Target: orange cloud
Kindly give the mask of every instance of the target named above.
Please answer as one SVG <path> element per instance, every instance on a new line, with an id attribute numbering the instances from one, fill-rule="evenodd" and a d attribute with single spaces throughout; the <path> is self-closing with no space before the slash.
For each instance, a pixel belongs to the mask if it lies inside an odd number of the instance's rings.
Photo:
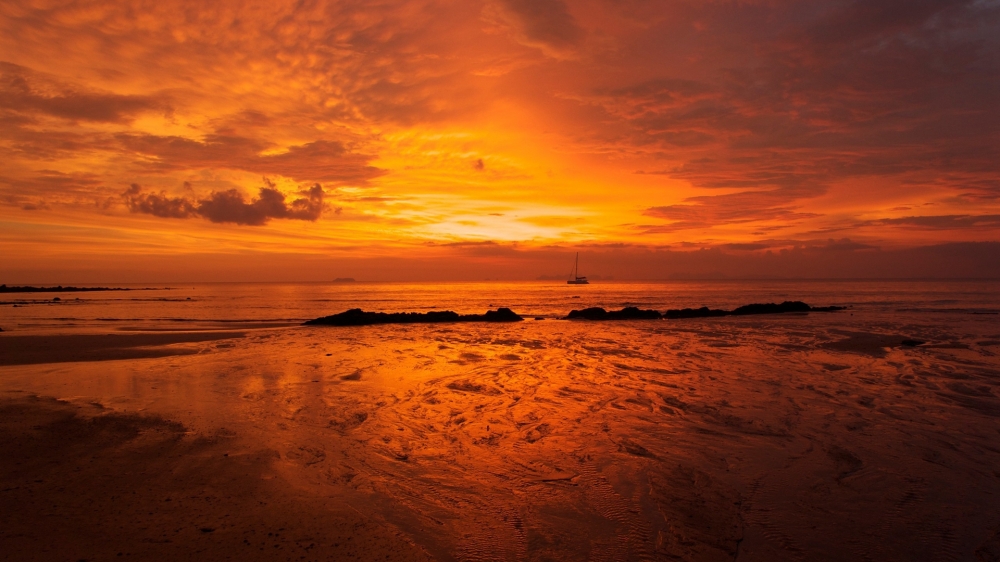
<path id="1" fill-rule="evenodd" d="M 7 0 L 0 11 L 0 220 L 18 235 L 0 243 L 4 255 L 70 256 L 86 238 L 90 255 L 119 256 L 123 239 L 160 240 L 145 253 L 200 256 L 207 247 L 268 260 L 284 252 L 459 257 L 464 244 L 518 245 L 504 260 L 535 268 L 545 248 L 593 245 L 638 248 L 653 260 L 703 247 L 738 256 L 809 247 L 831 236 L 887 251 L 998 241 L 1000 232 L 1000 115 L 994 99 L 1000 86 L 1000 5 L 979 0 L 797 1 L 442 0 L 220 2 L 59 0 Z M 659 271 L 626 259 L 636 277 Z M 787 259 L 811 260 L 803 249 Z"/>

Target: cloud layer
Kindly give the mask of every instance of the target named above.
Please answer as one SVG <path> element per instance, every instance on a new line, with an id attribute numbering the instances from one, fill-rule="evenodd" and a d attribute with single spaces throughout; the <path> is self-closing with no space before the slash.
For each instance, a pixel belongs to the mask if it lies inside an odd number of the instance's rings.
<path id="1" fill-rule="evenodd" d="M 640 0 L 325 0 L 197 3 L 189 1 L 7 0 L 0 13 L 0 221 L 47 241 L 53 256 L 75 240 L 66 229 L 99 224 L 107 236 L 90 240 L 95 252 L 117 253 L 120 236 L 136 228 L 185 246 L 161 251 L 198 252 L 227 228 L 226 248 L 275 253 L 296 229 L 295 245 L 383 255 L 442 252 L 467 244 L 494 242 L 528 246 L 619 244 L 648 248 L 703 248 L 759 253 L 832 238 L 887 250 L 1000 240 L 1000 110 L 1000 4 L 991 0 L 674 0 L 659 2 Z"/>

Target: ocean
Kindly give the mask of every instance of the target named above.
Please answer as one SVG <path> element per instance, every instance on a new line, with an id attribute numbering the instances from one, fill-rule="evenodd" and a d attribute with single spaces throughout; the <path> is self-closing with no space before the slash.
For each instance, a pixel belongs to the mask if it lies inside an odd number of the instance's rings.
<path id="1" fill-rule="evenodd" d="M 0 293 L 0 327 L 24 333 L 67 333 L 127 329 L 197 329 L 289 325 L 354 308 L 383 312 L 450 310 L 466 314 L 504 306 L 526 317 L 562 318 L 571 310 L 595 306 L 614 309 L 630 306 L 660 310 L 701 306 L 729 309 L 748 303 L 799 300 L 814 306 L 833 305 L 859 307 L 859 312 L 894 317 L 902 323 L 931 314 L 938 318 L 966 319 L 965 314 L 1000 312 L 1000 281 L 886 281 L 844 280 L 790 281 L 728 281 L 598 282 L 581 287 L 558 282 L 400 283 L 300 283 L 229 283 L 113 285 L 130 291 L 47 293 Z"/>
<path id="2" fill-rule="evenodd" d="M 281 481 L 298 501 L 350 508 L 366 524 L 385 531 L 430 560 L 588 559 L 593 560 L 986 560 L 1000 549 L 1000 287 L 996 281 L 688 281 L 570 286 L 554 282 L 431 284 L 194 284 L 118 292 L 2 295 L 0 337 L 71 343 L 77 337 L 224 331 L 221 339 L 177 341 L 148 356 L 99 361 L 47 361 L 0 367 L 0 388 L 6 396 L 47 395 L 96 412 L 153 415 L 183 424 L 185 439 L 200 439 L 236 458 L 267 451 L 261 481 Z M 666 309 L 705 306 L 730 309 L 743 304 L 787 300 L 848 307 L 838 312 L 676 320 L 602 322 L 561 320 L 571 310 L 594 306 Z M 354 308 L 388 312 L 443 310 L 478 313 L 506 306 L 525 317 L 524 323 L 302 327 L 301 321 Z M 322 532 L 304 543 L 287 538 L 281 552 L 319 558 L 302 544 L 324 544 Z M 198 512 L 209 529 L 227 529 L 222 511 Z"/>

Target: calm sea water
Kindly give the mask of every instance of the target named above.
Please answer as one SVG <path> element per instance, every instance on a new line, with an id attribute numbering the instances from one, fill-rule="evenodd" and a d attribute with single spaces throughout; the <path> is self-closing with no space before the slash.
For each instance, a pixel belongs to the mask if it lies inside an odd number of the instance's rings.
<path id="1" fill-rule="evenodd" d="M 560 318 L 571 310 L 593 306 L 615 309 L 627 306 L 658 309 L 693 307 L 731 308 L 749 303 L 800 300 L 814 306 L 838 305 L 855 307 L 871 314 L 899 316 L 900 321 L 928 314 L 1000 313 L 1000 282 L 996 281 L 701 281 L 596 283 L 586 286 L 572 286 L 557 282 L 404 283 L 292 284 L 252 283 L 184 284 L 146 290 L 150 285 L 122 285 L 131 291 L 0 294 L 0 328 L 26 333 L 63 333 L 134 329 L 194 329 L 266 326 L 292 324 L 354 308 L 385 312 L 451 310 L 461 313 L 481 313 L 490 308 L 507 307 L 526 317 Z"/>

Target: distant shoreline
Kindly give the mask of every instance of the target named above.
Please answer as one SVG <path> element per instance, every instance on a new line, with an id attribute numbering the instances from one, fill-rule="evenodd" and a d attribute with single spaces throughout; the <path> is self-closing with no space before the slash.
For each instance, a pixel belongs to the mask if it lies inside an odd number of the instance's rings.
<path id="1" fill-rule="evenodd" d="M 90 292 L 148 290 L 170 290 L 167 288 L 138 288 L 106 287 L 88 287 L 66 286 L 45 287 L 31 286 L 8 286 L 4 284 L 0 286 L 0 293 L 42 293 L 65 292 Z"/>

